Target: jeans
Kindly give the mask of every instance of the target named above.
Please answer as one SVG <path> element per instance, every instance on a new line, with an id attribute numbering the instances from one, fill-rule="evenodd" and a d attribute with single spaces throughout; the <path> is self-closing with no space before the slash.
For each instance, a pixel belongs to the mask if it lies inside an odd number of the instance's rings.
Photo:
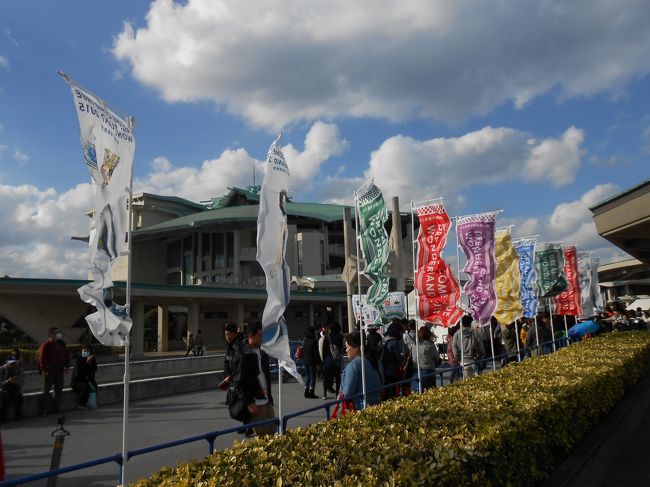
<path id="1" fill-rule="evenodd" d="M 421 368 L 420 372 L 422 384 L 422 391 L 436 386 L 436 381 L 434 373 L 436 369 L 429 369 Z M 411 390 L 414 392 L 419 392 L 418 381 L 418 374 L 416 369 L 413 373 L 411 377 Z"/>
<path id="2" fill-rule="evenodd" d="M 50 397 L 50 391 L 53 387 L 54 391 L 51 411 L 58 411 L 60 407 L 60 401 L 62 393 L 64 378 L 64 371 L 62 370 L 57 372 L 51 371 L 44 375 L 44 384 L 41 399 L 41 407 L 44 412 L 50 409 L 48 406 L 48 401 Z"/>
<path id="3" fill-rule="evenodd" d="M 316 377 L 316 367 L 313 365 L 305 365 L 306 376 L 305 385 L 306 388 L 312 391 L 315 389 Z"/>

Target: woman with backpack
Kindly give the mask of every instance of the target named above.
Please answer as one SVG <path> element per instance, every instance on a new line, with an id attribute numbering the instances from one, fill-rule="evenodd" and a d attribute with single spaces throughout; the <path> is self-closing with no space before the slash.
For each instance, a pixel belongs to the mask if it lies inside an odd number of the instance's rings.
<path id="1" fill-rule="evenodd" d="M 401 367 L 405 357 L 405 353 L 402 338 L 402 331 L 399 324 L 392 322 L 389 326 L 386 332 L 381 346 L 379 352 L 379 363 L 383 366 L 384 384 L 389 385 L 400 381 L 402 378 L 400 374 L 403 370 Z M 384 389 L 384 399 L 389 399 L 398 396 L 398 387 L 388 387 Z"/>
<path id="2" fill-rule="evenodd" d="M 334 366 L 332 370 L 332 374 L 334 385 L 334 392 L 336 397 L 338 397 L 341 384 L 341 375 L 343 360 L 342 356 L 344 347 L 344 341 L 343 336 L 340 330 L 340 325 L 335 321 L 330 328 L 329 340 L 330 350 L 334 362 Z"/>

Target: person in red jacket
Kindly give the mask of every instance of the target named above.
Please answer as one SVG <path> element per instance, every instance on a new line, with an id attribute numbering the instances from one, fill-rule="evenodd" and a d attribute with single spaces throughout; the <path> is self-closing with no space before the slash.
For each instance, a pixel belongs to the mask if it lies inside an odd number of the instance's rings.
<path id="1" fill-rule="evenodd" d="M 49 329 L 49 336 L 48 340 L 42 343 L 39 349 L 38 360 L 39 358 L 39 372 L 43 377 L 44 381 L 43 386 L 43 391 L 41 399 L 41 409 L 44 415 L 50 412 L 58 412 L 60 409 L 60 402 L 64 381 L 64 373 L 66 368 L 69 367 L 69 357 L 66 345 L 62 338 L 62 334 L 55 327 Z M 54 389 L 53 399 L 50 402 L 50 389 Z"/>

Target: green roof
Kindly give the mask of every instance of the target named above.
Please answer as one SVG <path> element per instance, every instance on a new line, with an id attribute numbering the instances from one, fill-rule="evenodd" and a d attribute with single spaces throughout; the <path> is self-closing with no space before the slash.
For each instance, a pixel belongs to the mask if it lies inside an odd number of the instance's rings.
<path id="1" fill-rule="evenodd" d="M 136 231 L 134 236 L 141 236 L 166 233 L 186 229 L 194 229 L 216 224 L 250 222 L 256 222 L 258 217 L 259 205 L 255 204 L 212 209 L 149 226 Z M 306 203 L 299 203 L 287 202 L 287 214 L 291 217 L 297 217 L 308 218 L 329 223 L 343 220 L 343 210 L 344 206 L 332 204 Z"/>
<path id="2" fill-rule="evenodd" d="M 189 200 L 175 196 L 167 196 L 159 195 L 148 193 L 144 193 L 142 194 L 158 200 L 171 202 L 180 204 L 201 210 L 206 210 L 206 205 L 198 203 L 193 202 Z"/>

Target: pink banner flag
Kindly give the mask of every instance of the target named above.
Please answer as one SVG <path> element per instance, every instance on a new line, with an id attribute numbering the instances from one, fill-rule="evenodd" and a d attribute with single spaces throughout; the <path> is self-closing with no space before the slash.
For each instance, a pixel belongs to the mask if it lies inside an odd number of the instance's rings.
<path id="1" fill-rule="evenodd" d="M 563 272 L 568 284 L 567 289 L 554 297 L 555 314 L 564 315 L 578 316 L 582 315 L 581 293 L 578 264 L 577 250 L 575 246 L 568 246 L 563 247 L 564 265 Z"/>
<path id="2" fill-rule="evenodd" d="M 428 205 L 416 209 L 420 225 L 418 234 L 417 269 L 415 279 L 415 287 L 418 297 L 418 315 L 420 319 L 447 327 L 453 325 L 459 320 L 463 313 L 456 305 L 460 297 L 460 288 L 449 267 L 440 255 L 446 243 L 446 238 L 451 225 L 451 221 L 441 202 Z"/>
<path id="3" fill-rule="evenodd" d="M 463 270 L 469 275 L 469 280 L 464 287 L 464 292 L 469 298 L 472 317 L 482 325 L 488 323 L 495 309 L 497 302 L 494 285 L 495 273 L 495 223 L 497 212 L 491 212 L 482 214 L 459 217 L 457 221 L 457 232 L 459 243 L 468 260 Z"/>

